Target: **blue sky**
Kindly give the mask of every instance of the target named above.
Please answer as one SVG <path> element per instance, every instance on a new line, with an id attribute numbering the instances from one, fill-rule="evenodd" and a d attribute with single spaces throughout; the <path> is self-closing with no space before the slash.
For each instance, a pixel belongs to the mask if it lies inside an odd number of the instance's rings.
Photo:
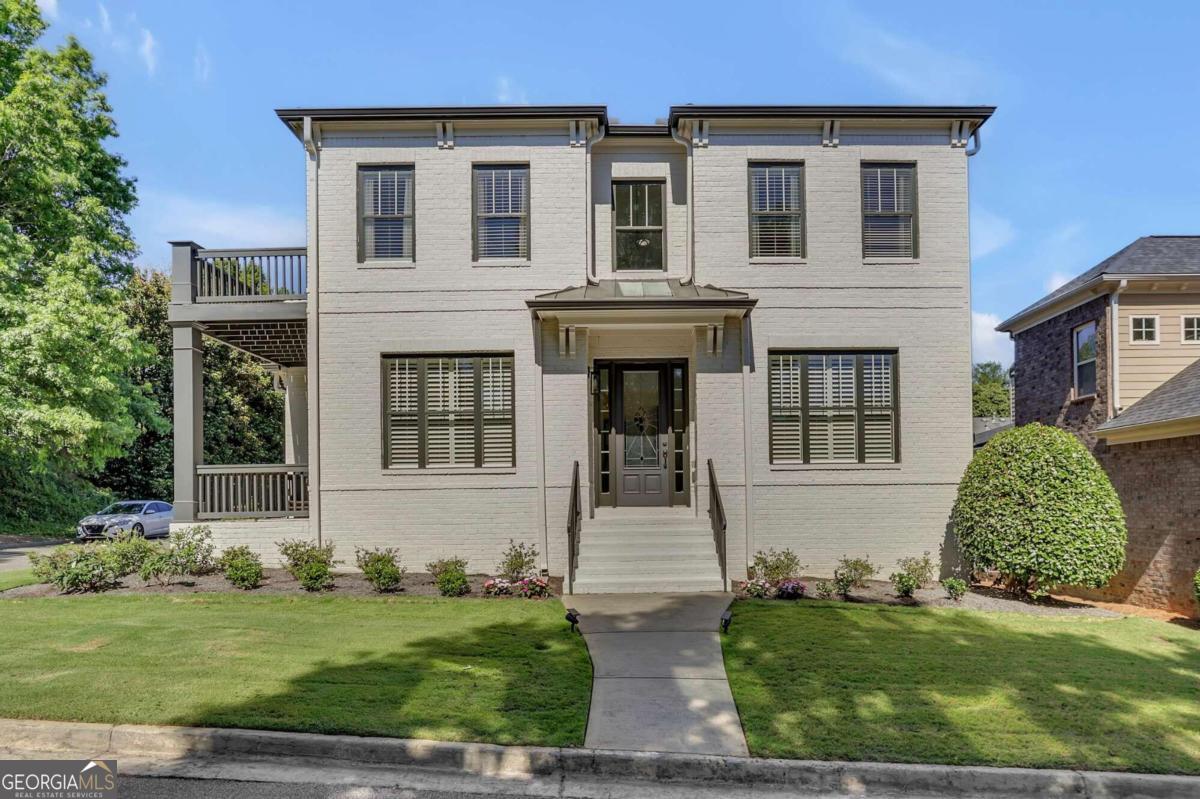
<path id="1" fill-rule="evenodd" d="M 169 238 L 192 238 L 207 246 L 288 245 L 305 239 L 302 149 L 272 114 L 274 107 L 308 105 L 535 103 L 603 103 L 623 122 L 651 122 L 679 103 L 987 103 L 1000 107 L 983 132 L 983 150 L 971 163 L 973 294 L 976 360 L 1012 358 L 1006 337 L 989 332 L 995 323 L 1142 234 L 1200 232 L 1200 158 L 1195 157 L 1200 101 L 1195 33 L 1200 27 L 1200 3 L 806 3 L 601 3 L 265 2 L 140 2 L 117 0 L 40 0 L 51 25 L 48 44 L 74 32 L 93 53 L 105 73 L 122 137 L 115 143 L 138 182 L 141 204 L 131 219 L 144 266 L 164 266 Z"/>

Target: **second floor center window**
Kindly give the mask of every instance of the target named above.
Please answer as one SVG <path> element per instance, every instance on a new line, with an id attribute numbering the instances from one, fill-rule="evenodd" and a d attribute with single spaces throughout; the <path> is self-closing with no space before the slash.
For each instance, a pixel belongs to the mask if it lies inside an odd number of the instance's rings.
<path id="1" fill-rule="evenodd" d="M 412 167 L 374 166 L 359 168 L 359 187 L 361 222 L 360 236 L 360 260 L 414 259 L 413 210 L 413 172 Z"/>
<path id="2" fill-rule="evenodd" d="M 804 191 L 803 166 L 799 164 L 750 164 L 750 257 L 803 257 L 805 253 L 804 240 Z"/>
<path id="3" fill-rule="evenodd" d="M 615 270 L 661 270 L 665 268 L 663 238 L 663 199 L 664 185 L 663 181 L 639 182 L 623 182 L 615 182 L 612 187 L 613 195 Z"/>
<path id="4" fill-rule="evenodd" d="M 474 169 L 474 254 L 476 259 L 510 259 L 527 260 L 530 256 L 529 213 L 530 205 L 529 167 L 525 165 L 476 165 Z"/>
<path id="5" fill-rule="evenodd" d="M 863 163 L 861 170 L 863 229 L 863 257 L 894 257 L 913 258 L 917 256 L 916 193 L 916 168 L 913 164 Z"/>

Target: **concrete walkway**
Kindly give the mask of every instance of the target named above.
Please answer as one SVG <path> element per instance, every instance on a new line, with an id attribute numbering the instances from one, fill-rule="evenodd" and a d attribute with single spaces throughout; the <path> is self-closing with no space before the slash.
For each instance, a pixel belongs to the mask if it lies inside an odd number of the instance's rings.
<path id="1" fill-rule="evenodd" d="M 4 546 L 0 546 L 0 572 L 15 571 L 30 568 L 29 554 L 41 551 L 45 551 L 49 548 L 65 542 L 65 540 L 47 540 L 42 542 Z"/>
<path id="2" fill-rule="evenodd" d="M 693 594 L 597 594 L 568 596 L 565 601 L 580 612 L 582 631 L 593 661 L 594 681 L 585 745 L 589 748 L 719 755 L 748 756 L 747 746 L 724 668 L 718 630 L 720 617 L 733 597 L 727 593 Z"/>

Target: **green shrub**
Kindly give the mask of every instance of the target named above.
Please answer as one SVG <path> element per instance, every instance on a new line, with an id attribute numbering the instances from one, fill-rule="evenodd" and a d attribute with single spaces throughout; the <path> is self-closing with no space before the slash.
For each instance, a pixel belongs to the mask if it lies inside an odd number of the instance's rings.
<path id="1" fill-rule="evenodd" d="M 1044 595 L 1060 584 L 1102 588 L 1123 566 L 1127 534 L 1121 503 L 1104 470 L 1078 439 L 1066 431 L 1034 423 L 997 434 L 974 457 L 961 481 L 951 517 L 963 554 L 975 570 L 1000 572 L 1010 590 L 1022 594 Z"/>
<path id="2" fill-rule="evenodd" d="M 372 549 L 356 549 L 356 561 L 365 578 L 377 592 L 381 593 L 394 591 L 399 589 L 406 571 L 399 563 L 398 550 L 392 548 Z"/>
<path id="3" fill-rule="evenodd" d="M 435 581 L 447 570 L 457 570 L 466 573 L 467 565 L 467 560 L 460 558 L 446 558 L 428 562 L 426 565 L 427 572 L 434 577 Z"/>
<path id="4" fill-rule="evenodd" d="M 306 590 L 312 592 L 327 590 L 333 588 L 334 582 L 330 565 L 322 560 L 310 560 L 303 563 L 296 568 L 294 575 L 302 587 Z"/>
<path id="5" fill-rule="evenodd" d="M 120 576 L 113 567 L 113 559 L 106 554 L 104 546 L 67 544 L 56 547 L 47 555 L 32 553 L 30 557 L 33 573 L 43 582 L 53 584 L 63 593 L 100 591 L 118 586 Z"/>
<path id="6" fill-rule="evenodd" d="M 843 598 L 848 598 L 852 589 L 855 587 L 856 583 L 854 576 L 851 572 L 839 569 L 835 569 L 834 576 L 832 582 L 834 591 Z"/>
<path id="7" fill-rule="evenodd" d="M 865 588 L 867 580 L 879 573 L 879 568 L 871 563 L 868 558 L 843 558 L 838 561 L 838 565 L 835 571 L 835 583 L 838 573 L 842 575 L 844 580 L 849 580 L 849 587 Z"/>
<path id="8" fill-rule="evenodd" d="M 913 557 L 903 558 L 898 561 L 899 571 L 908 575 L 915 581 L 918 589 L 933 583 L 936 566 L 927 550 L 922 557 Z"/>
<path id="9" fill-rule="evenodd" d="M 0 533 L 28 534 L 69 535 L 74 531 L 78 520 L 110 504 L 116 497 L 109 491 L 97 488 L 88 481 L 71 473 L 65 466 L 52 462 L 31 465 L 30 460 L 18 452 L 9 452 L 0 447 Z"/>
<path id="10" fill-rule="evenodd" d="M 131 533 L 123 533 L 116 539 L 103 545 L 103 556 L 107 558 L 114 572 L 120 577 L 139 573 L 142 566 L 146 559 L 163 550 L 163 547 Z"/>
<path id="11" fill-rule="evenodd" d="M 441 595 L 449 597 L 455 597 L 467 594 L 471 589 L 464 569 L 456 567 L 445 567 L 438 575 L 436 581 L 437 587 Z"/>
<path id="12" fill-rule="evenodd" d="M 911 598 L 916 589 L 920 587 L 920 583 L 916 576 L 908 571 L 900 571 L 891 574 L 889 578 L 898 597 Z"/>
<path id="13" fill-rule="evenodd" d="M 147 583 L 154 581 L 161 586 L 169 585 L 173 577 L 180 574 L 177 560 L 171 550 L 164 548 L 159 548 L 156 552 L 145 559 L 139 569 L 139 575 L 143 581 Z"/>
<path id="14" fill-rule="evenodd" d="M 827 600 L 832 598 L 835 592 L 835 586 L 833 582 L 828 580 L 819 580 L 815 582 L 814 589 L 815 593 L 818 598 Z"/>
<path id="15" fill-rule="evenodd" d="M 1200 604 L 1200 570 L 1198 570 L 1195 575 L 1193 580 L 1193 584 L 1194 594 L 1198 604 Z"/>
<path id="16" fill-rule="evenodd" d="M 302 540 L 285 540 L 276 543 L 278 548 L 286 563 L 286 569 L 306 590 L 313 591 L 325 590 L 333 586 L 332 567 L 342 561 L 333 560 L 335 545 L 331 540 L 322 545 Z"/>
<path id="17" fill-rule="evenodd" d="M 511 582 L 516 582 L 535 573 L 537 569 L 538 550 L 532 545 L 523 543 L 517 544 L 511 539 L 502 556 L 499 569 L 499 576 L 503 577 Z M 464 560 L 462 564 L 464 571 L 466 565 Z"/>
<path id="18" fill-rule="evenodd" d="M 797 578 L 807 566 L 801 564 L 797 555 L 791 549 L 785 549 L 779 552 L 772 548 L 765 551 L 760 551 L 755 554 L 752 569 L 752 577 L 764 579 L 774 585 L 784 580 Z"/>
<path id="19" fill-rule="evenodd" d="M 205 524 L 183 528 L 172 532 L 170 536 L 170 545 L 176 564 L 178 574 L 197 576 L 208 574 L 215 570 L 214 549 L 211 528 Z"/>
<path id="20" fill-rule="evenodd" d="M 218 566 L 228 581 L 236 587 L 245 590 L 250 590 L 256 588 L 261 584 L 263 576 L 263 569 L 261 558 L 246 546 L 235 546 L 225 550 L 218 561 Z"/>
<path id="21" fill-rule="evenodd" d="M 969 587 L 966 581 L 960 578 L 951 577 L 942 581 L 942 585 L 948 597 L 956 602 L 960 602 L 967 592 Z"/>

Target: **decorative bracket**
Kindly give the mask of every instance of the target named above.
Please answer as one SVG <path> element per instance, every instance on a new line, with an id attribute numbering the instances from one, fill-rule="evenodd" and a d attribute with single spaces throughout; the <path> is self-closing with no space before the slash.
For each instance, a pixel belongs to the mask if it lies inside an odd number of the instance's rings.
<path id="1" fill-rule="evenodd" d="M 575 357 L 576 353 L 577 332 L 575 326 L 571 325 L 559 325 L 559 340 L 558 353 L 560 357 Z"/>
<path id="2" fill-rule="evenodd" d="M 825 120 L 823 124 L 822 141 L 822 146 L 835 148 L 839 146 L 840 128 L 840 120 Z"/>
<path id="3" fill-rule="evenodd" d="M 453 122 L 437 122 L 436 127 L 437 145 L 438 149 L 446 150 L 453 149 L 455 144 L 454 137 L 455 136 Z"/>
<path id="4" fill-rule="evenodd" d="M 706 350 L 709 354 L 715 355 L 719 355 L 723 352 L 724 334 L 724 324 L 709 324 L 705 326 Z"/>
<path id="5" fill-rule="evenodd" d="M 694 120 L 691 124 L 692 143 L 693 147 L 703 147 L 705 148 L 709 146 L 709 121 L 705 120 Z"/>
<path id="6" fill-rule="evenodd" d="M 952 148 L 965 148 L 969 141 L 972 128 L 971 122 L 967 120 L 955 120 L 951 122 L 950 131 L 950 144 Z"/>
<path id="7" fill-rule="evenodd" d="M 570 147 L 584 147 L 592 132 L 593 127 L 592 123 L 586 120 L 573 120 L 569 122 Z"/>

